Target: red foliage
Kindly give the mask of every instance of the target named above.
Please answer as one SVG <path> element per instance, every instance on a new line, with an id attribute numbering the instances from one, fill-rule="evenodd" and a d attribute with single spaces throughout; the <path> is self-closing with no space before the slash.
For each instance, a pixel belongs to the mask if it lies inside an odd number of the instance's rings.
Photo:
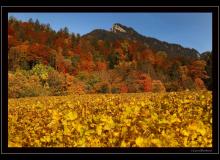
<path id="1" fill-rule="evenodd" d="M 122 83 L 120 86 L 120 93 L 127 93 L 128 92 L 128 88 L 126 84 Z"/>
<path id="2" fill-rule="evenodd" d="M 129 52 L 134 53 L 136 52 L 138 47 L 136 43 L 130 43 L 128 47 Z"/>
<path id="3" fill-rule="evenodd" d="M 29 53 L 29 58 L 33 60 L 41 60 L 48 61 L 49 57 L 50 50 L 47 46 L 40 44 L 37 43 L 33 44 L 29 46 L 29 50 L 30 54 Z"/>
<path id="4" fill-rule="evenodd" d="M 86 60 L 82 60 L 80 64 L 80 69 L 85 71 L 85 70 L 90 72 L 93 71 L 94 67 L 94 65 L 93 61 Z"/>
<path id="5" fill-rule="evenodd" d="M 100 49 L 104 49 L 104 41 L 102 40 L 98 40 L 98 44 Z"/>
<path id="6" fill-rule="evenodd" d="M 116 40 L 113 45 L 114 45 L 114 48 L 120 48 L 121 46 L 121 42 L 118 40 Z"/>
<path id="7" fill-rule="evenodd" d="M 142 59 L 140 60 L 146 60 L 150 62 L 151 64 L 155 64 L 155 53 L 150 49 L 145 49 L 142 53 L 140 58 Z"/>
<path id="8" fill-rule="evenodd" d="M 141 85 L 142 85 L 145 92 L 151 92 L 152 90 L 152 81 L 150 76 L 145 74 L 141 74 L 140 76 L 139 74 L 139 80 L 137 82 Z"/>
<path id="9" fill-rule="evenodd" d="M 8 30 L 8 35 L 9 35 L 13 36 L 15 33 L 14 29 L 9 25 Z"/>
<path id="10" fill-rule="evenodd" d="M 8 35 L 8 48 L 10 48 L 18 45 L 19 43 L 15 37 L 10 35 Z"/>
<path id="11" fill-rule="evenodd" d="M 97 67 L 98 72 L 99 71 L 106 70 L 107 68 L 107 64 L 104 62 L 102 62 L 98 61 L 96 65 Z"/>

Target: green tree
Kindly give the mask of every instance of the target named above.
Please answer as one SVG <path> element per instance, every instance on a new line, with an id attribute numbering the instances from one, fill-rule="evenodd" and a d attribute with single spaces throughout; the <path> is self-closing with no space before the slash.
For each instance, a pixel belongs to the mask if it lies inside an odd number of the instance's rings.
<path id="1" fill-rule="evenodd" d="M 75 56 L 71 57 L 72 66 L 75 68 L 79 67 L 78 66 L 78 64 L 80 60 L 80 56 L 78 55 L 73 55 Z"/>
<path id="2" fill-rule="evenodd" d="M 116 52 L 112 54 L 111 54 L 108 56 L 109 66 L 110 69 L 114 69 L 115 65 L 117 65 L 119 62 L 119 54 L 120 53 Z"/>
<path id="3" fill-rule="evenodd" d="M 48 79 L 48 74 L 55 69 L 52 68 L 52 67 L 41 64 L 38 64 L 36 65 L 32 68 L 31 73 L 38 76 L 40 79 L 43 85 L 45 84 Z"/>

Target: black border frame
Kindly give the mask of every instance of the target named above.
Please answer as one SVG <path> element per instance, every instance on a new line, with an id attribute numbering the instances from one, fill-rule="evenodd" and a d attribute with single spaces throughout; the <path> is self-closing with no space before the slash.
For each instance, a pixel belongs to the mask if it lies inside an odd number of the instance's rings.
<path id="1" fill-rule="evenodd" d="M 118 154 L 159 154 L 169 154 L 173 153 L 177 154 L 181 153 L 202 154 L 219 154 L 219 127 L 218 129 L 219 121 L 219 99 L 218 101 L 219 93 L 219 76 L 218 72 L 219 64 L 218 60 L 219 46 L 219 6 L 165 6 L 133 6 L 135 7 L 129 6 L 81 6 L 75 7 L 77 6 L 34 6 L 4 6 L 1 7 L 2 23 L 2 55 L 1 60 L 2 68 L 2 93 L 2 101 L 2 119 L 1 124 L 2 128 L 2 140 L 1 153 L 8 154 L 22 154 L 26 153 L 30 154 L 34 153 L 53 154 L 57 154 L 61 153 L 65 154 L 69 154 L 96 153 L 107 154 L 111 153 Z M 7 41 L 8 16 L 7 12 L 212 12 L 213 16 L 213 25 L 212 23 L 213 35 L 212 37 L 213 41 L 213 148 L 147 148 L 73 148 L 8 148 L 8 127 L 7 121 L 8 117 L 7 102 L 8 102 L 7 91 L 8 64 L 6 63 L 7 59 L 7 50 Z"/>

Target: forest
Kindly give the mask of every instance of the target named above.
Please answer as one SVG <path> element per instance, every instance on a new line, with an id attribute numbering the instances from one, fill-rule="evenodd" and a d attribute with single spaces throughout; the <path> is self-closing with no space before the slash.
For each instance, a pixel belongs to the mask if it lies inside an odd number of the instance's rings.
<path id="1" fill-rule="evenodd" d="M 149 92 L 166 92 L 190 90 L 212 90 L 212 55 L 211 51 L 200 53 L 193 49 L 184 48 L 179 45 L 161 42 L 153 38 L 148 38 L 141 35 L 131 28 L 121 25 L 128 32 L 124 33 L 107 31 L 99 29 L 82 36 L 76 33 L 71 33 L 66 27 L 56 32 L 51 28 L 49 24 L 41 24 L 37 19 L 35 22 L 31 19 L 27 22 L 23 22 L 18 20 L 11 16 L 8 21 L 8 94 L 9 98 L 13 98 L 52 95 L 57 96 L 62 95 L 92 93 L 126 93 Z"/>

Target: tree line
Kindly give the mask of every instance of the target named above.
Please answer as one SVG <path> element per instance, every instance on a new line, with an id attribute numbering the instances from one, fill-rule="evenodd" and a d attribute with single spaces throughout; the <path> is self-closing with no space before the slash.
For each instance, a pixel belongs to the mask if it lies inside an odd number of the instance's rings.
<path id="1" fill-rule="evenodd" d="M 94 37 L 86 37 L 70 32 L 67 27 L 63 28 L 56 32 L 51 28 L 49 24 L 41 24 L 37 19 L 35 22 L 31 19 L 27 22 L 23 22 L 18 20 L 11 16 L 8 21 L 8 96 L 11 98 L 25 97 L 29 96 L 60 95 L 90 93 L 124 93 L 147 92 L 155 92 L 172 91 L 212 89 L 212 52 L 207 52 L 196 58 L 190 58 L 190 56 L 184 56 L 177 53 L 175 56 L 170 56 L 166 51 L 156 51 L 149 46 L 147 46 L 139 41 L 135 41 L 127 39 L 119 40 L 101 40 Z"/>

